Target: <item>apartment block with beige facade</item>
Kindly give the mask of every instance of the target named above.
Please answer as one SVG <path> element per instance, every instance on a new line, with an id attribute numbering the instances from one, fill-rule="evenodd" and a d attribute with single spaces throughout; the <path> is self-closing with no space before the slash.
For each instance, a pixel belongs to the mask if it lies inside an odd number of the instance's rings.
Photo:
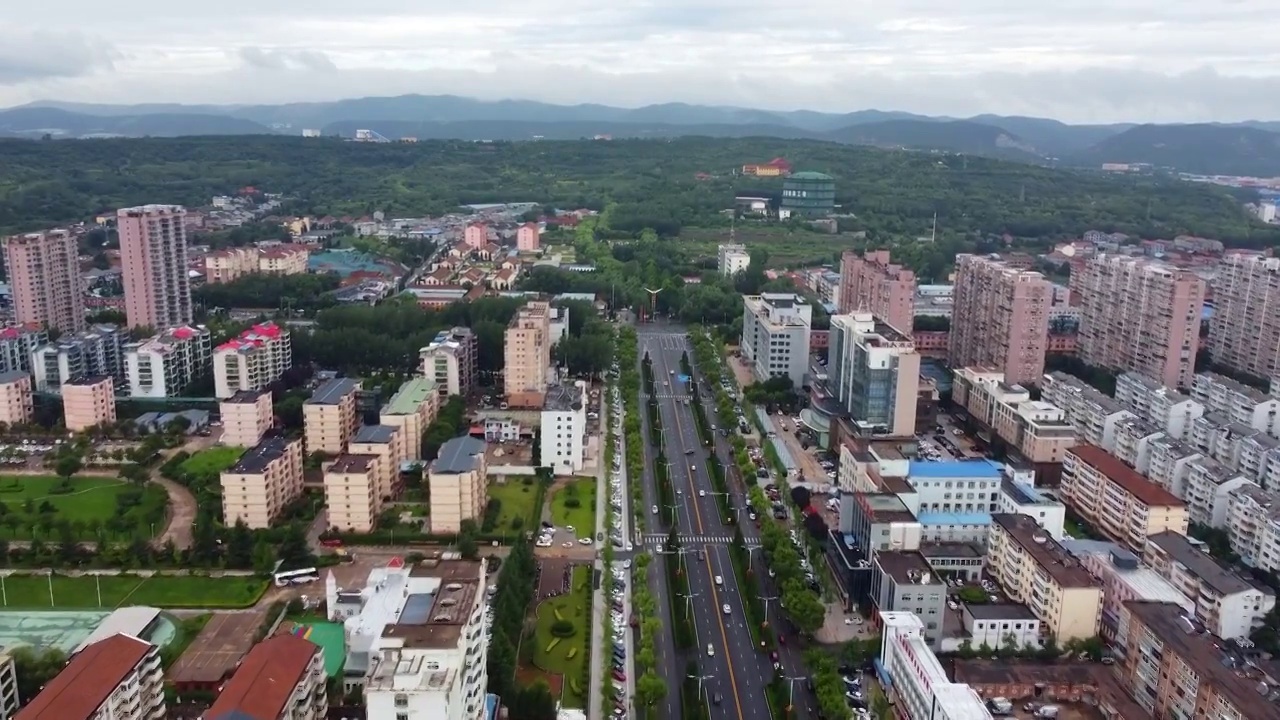
<path id="1" fill-rule="evenodd" d="M 1206 285 L 1196 274 L 1151 259 L 1101 254 L 1089 260 L 1071 273 L 1071 294 L 1080 300 L 1081 315 L 1077 353 L 1086 364 L 1116 371 L 1136 371 L 1157 380 L 1171 389 L 1190 387 L 1199 340 L 1199 332 Z"/>
<path id="2" fill-rule="evenodd" d="M 1061 644 L 1077 639 L 1087 639 L 1098 635 L 1103 600 L 1101 583 L 1092 576 L 1080 562 L 1031 517 L 1022 515 L 999 513 L 992 515 L 988 540 L 987 569 L 1004 590 L 1010 600 L 1024 604 L 1040 619 L 1045 629 Z"/>
<path id="3" fill-rule="evenodd" d="M 1237 371 L 1268 378 L 1280 375 L 1280 314 L 1275 311 L 1280 305 L 1280 258 L 1240 253 L 1224 254 L 1211 283 L 1214 311 L 1209 321 L 1209 332 L 1206 346 L 1215 362 Z"/>
<path id="4" fill-rule="evenodd" d="M 847 251 L 842 254 L 840 270 L 839 314 L 868 312 L 901 333 L 909 336 L 913 331 L 916 284 L 915 274 L 910 270 L 890 262 L 890 252 L 886 250 L 865 252 L 862 256 L 853 251 Z"/>
<path id="5" fill-rule="evenodd" d="M 231 282 L 245 275 L 256 272 L 258 268 L 258 251 L 251 247 L 232 247 L 213 251 L 204 257 L 204 273 L 206 282 L 212 284 L 219 284 Z"/>
<path id="6" fill-rule="evenodd" d="M 1061 462 L 1068 449 L 1079 444 L 1078 434 L 1073 426 L 1067 422 L 1061 409 L 1049 403 L 1031 400 L 1030 392 L 1022 385 L 1011 385 L 1005 382 L 1003 373 L 989 368 L 967 367 L 955 371 L 952 394 L 953 404 L 964 408 L 973 419 L 1016 449 L 1021 456 L 1031 463 L 1057 464 Z"/>
<path id="7" fill-rule="evenodd" d="M 190 324 L 193 315 L 187 263 L 187 233 L 184 207 L 171 205 L 147 205 L 138 207 L 119 209 L 116 219 L 122 265 L 126 315 L 129 327 L 164 328 Z"/>
<path id="8" fill-rule="evenodd" d="M 272 322 L 266 322 L 255 325 L 235 338 L 218 346 L 213 353 L 215 395 L 219 398 L 228 398 L 241 391 L 262 389 L 278 379 L 292 367 L 292 351 L 290 331 Z"/>
<path id="9" fill-rule="evenodd" d="M 361 418 L 356 405 L 356 396 L 361 386 L 359 381 L 351 378 L 336 378 L 325 382 L 315 389 L 312 395 L 304 404 L 304 429 L 307 453 L 321 452 L 334 455 L 344 452 L 348 443 L 360 425 Z"/>
<path id="10" fill-rule="evenodd" d="M 301 440 L 274 434 L 265 438 L 245 453 L 236 464 L 221 474 L 221 480 L 224 522 L 230 526 L 241 520 L 251 529 L 266 529 L 303 491 L 303 449 Z"/>
<path id="11" fill-rule="evenodd" d="M 20 371 L 11 371 L 0 374 L 0 422 L 7 426 L 31 422 L 34 406 L 31 377 L 28 373 Z"/>
<path id="12" fill-rule="evenodd" d="M 478 362 L 478 340 L 470 328 L 457 327 L 440 331 L 428 346 L 420 350 L 423 376 L 434 379 L 441 395 L 468 395 L 475 386 Z"/>
<path id="13" fill-rule="evenodd" d="M 223 428 L 221 441 L 225 446 L 250 448 L 258 444 L 274 425 L 274 417 L 272 394 L 269 390 L 241 391 L 219 403 L 219 410 Z"/>
<path id="14" fill-rule="evenodd" d="M 463 520 L 480 518 L 487 503 L 487 464 L 484 441 L 464 436 L 447 441 L 440 449 L 439 456 L 429 467 L 427 475 L 430 496 L 431 528 L 433 533 L 458 533 Z"/>
<path id="15" fill-rule="evenodd" d="M 84 330 L 86 326 L 84 297 L 85 289 L 79 267 L 77 237 L 65 228 L 7 237 L 2 240 L 4 263 L 12 296 L 14 319 L 18 324 L 30 324 L 67 333 Z"/>
<path id="16" fill-rule="evenodd" d="M 352 454 L 372 455 L 378 458 L 377 490 L 380 501 L 385 502 L 399 497 L 403 488 L 400 481 L 400 466 L 405 458 L 405 438 L 400 425 L 362 425 L 352 437 L 346 451 Z"/>
<path id="17" fill-rule="evenodd" d="M 329 528 L 341 531 L 360 532 L 371 532 L 375 527 L 383 506 L 380 490 L 383 459 L 375 455 L 363 454 L 341 454 L 325 468 L 324 475 L 324 488 Z"/>
<path id="18" fill-rule="evenodd" d="M 1089 445 L 1081 445 L 1068 451 L 1064 457 L 1060 493 L 1061 500 L 1095 528 L 1137 554 L 1143 552 L 1149 536 L 1166 531 L 1186 534 L 1189 520 L 1186 503 L 1141 475 L 1101 448 Z"/>
<path id="19" fill-rule="evenodd" d="M 82 431 L 88 428 L 116 422 L 117 418 L 113 378 L 105 376 L 92 376 L 69 381 L 62 386 L 62 396 L 64 411 L 64 424 L 69 431 Z"/>
<path id="20" fill-rule="evenodd" d="M 401 461 L 415 461 L 421 459 L 422 437 L 426 429 L 436 417 L 440 398 L 435 381 L 428 378 L 414 378 L 404 383 L 380 411 L 380 424 L 399 427 L 401 436 L 402 454 Z"/>
<path id="21" fill-rule="evenodd" d="M 543 301 L 531 301 L 517 311 L 504 334 L 504 384 L 507 401 L 513 408 L 541 408 L 546 393 L 551 365 L 551 348 L 552 344 L 550 324 L 551 310 L 550 303 Z"/>
<path id="22" fill-rule="evenodd" d="M 1048 332 L 1049 310 L 1052 303 L 1053 287 L 1040 273 L 1023 269 L 1010 264 L 997 255 L 984 256 L 961 254 L 956 257 L 957 264 L 948 352 L 950 367 L 985 366 L 1004 373 L 1006 381 L 1011 384 L 1037 384 L 1043 374 Z"/>

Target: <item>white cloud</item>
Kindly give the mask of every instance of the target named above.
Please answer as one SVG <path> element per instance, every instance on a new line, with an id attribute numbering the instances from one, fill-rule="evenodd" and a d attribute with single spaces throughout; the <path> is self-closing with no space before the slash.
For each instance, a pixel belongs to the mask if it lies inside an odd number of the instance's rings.
<path id="1" fill-rule="evenodd" d="M 381 0 L 376 4 L 336 0 L 279 0 L 239 7 L 168 0 L 47 0 L 4 9 L 18 29 L 0 48 L 0 106 L 40 99 L 104 102 L 284 102 L 412 92 L 632 105 L 673 101 L 843 111 L 872 107 L 961 116 L 982 113 L 1049 115 L 1069 121 L 1188 121 L 1280 118 L 1280 52 L 1271 36 L 1275 12 L 1271 1 L 1089 0 L 1043 3 L 1008 0 L 791 0 L 641 0 L 615 5 L 583 0 L 475 0 L 467 4 L 437 0 Z"/>

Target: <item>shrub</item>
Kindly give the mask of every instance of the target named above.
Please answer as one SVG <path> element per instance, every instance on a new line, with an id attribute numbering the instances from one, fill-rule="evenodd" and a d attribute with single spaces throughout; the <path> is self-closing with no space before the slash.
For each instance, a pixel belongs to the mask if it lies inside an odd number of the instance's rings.
<path id="1" fill-rule="evenodd" d="M 578 498 L 574 497 L 568 497 L 564 502 L 564 506 L 571 509 L 573 508 L 577 508 L 581 506 L 581 502 Z"/>
<path id="2" fill-rule="evenodd" d="M 557 638 L 568 638 L 573 636 L 577 630 L 571 621 L 563 620 L 557 620 L 552 625 L 550 630 L 552 635 Z"/>

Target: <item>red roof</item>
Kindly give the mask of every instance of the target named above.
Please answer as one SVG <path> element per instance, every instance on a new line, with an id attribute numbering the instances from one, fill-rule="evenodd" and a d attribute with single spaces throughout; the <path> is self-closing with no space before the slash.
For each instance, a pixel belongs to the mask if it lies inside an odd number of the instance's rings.
<path id="1" fill-rule="evenodd" d="M 187 340 L 198 335 L 198 331 L 189 327 L 184 326 L 174 329 L 171 334 L 176 338 L 182 340 Z"/>
<path id="2" fill-rule="evenodd" d="M 296 688 L 303 679 L 319 646 L 299 636 L 287 633 L 273 636 L 255 645 L 243 659 L 232 677 L 223 687 L 217 699 L 204 716 L 211 720 L 234 719 L 240 720 L 274 720 L 284 716 Z"/>
<path id="3" fill-rule="evenodd" d="M 390 559 L 387 564 L 387 569 L 400 569 L 404 567 L 405 563 L 403 559 L 399 556 L 395 556 Z"/>
<path id="4" fill-rule="evenodd" d="M 250 333 L 254 333 L 266 336 L 273 339 L 279 338 L 281 333 L 281 328 L 273 322 L 266 322 L 254 325 L 250 330 L 241 334 L 241 337 L 244 337 Z"/>
<path id="5" fill-rule="evenodd" d="M 1184 501 L 1143 476 L 1125 464 L 1118 458 L 1099 447 L 1086 444 L 1070 448 L 1068 452 L 1110 480 L 1145 505 L 1181 507 L 1185 505 Z"/>
<path id="6" fill-rule="evenodd" d="M 137 638 L 118 633 L 90 645 L 74 656 L 63 670 L 54 677 L 34 699 L 14 716 L 16 720 L 78 720 L 91 718 L 97 710 L 144 658 L 153 646 Z"/>

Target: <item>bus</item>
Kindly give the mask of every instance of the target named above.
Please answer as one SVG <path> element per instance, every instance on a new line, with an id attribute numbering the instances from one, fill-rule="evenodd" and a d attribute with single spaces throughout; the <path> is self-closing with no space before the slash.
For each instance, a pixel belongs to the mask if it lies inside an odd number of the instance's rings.
<path id="1" fill-rule="evenodd" d="M 319 574 L 317 569 L 313 567 L 296 570 L 282 572 L 278 572 L 273 575 L 274 583 L 276 587 L 285 587 L 291 585 L 301 585 L 311 583 L 319 580 Z"/>

